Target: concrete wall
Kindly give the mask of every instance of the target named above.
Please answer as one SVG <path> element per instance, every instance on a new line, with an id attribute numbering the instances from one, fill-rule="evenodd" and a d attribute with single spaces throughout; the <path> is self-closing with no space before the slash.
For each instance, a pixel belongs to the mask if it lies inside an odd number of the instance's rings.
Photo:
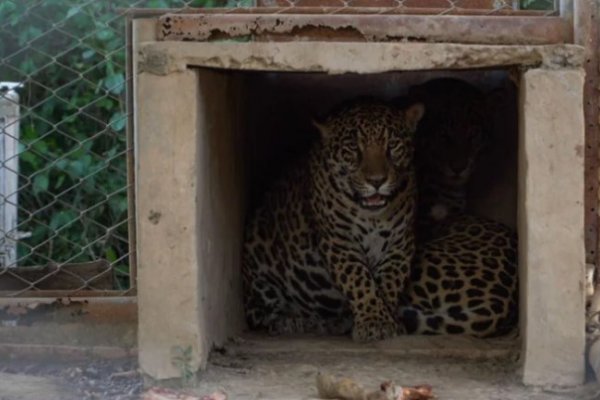
<path id="1" fill-rule="evenodd" d="M 584 282 L 585 273 L 584 224 L 584 165 L 583 74 L 581 70 L 530 70 L 522 75 L 521 86 L 519 164 L 519 256 L 521 312 L 520 319 L 523 341 L 524 383 L 531 384 L 575 385 L 583 382 L 585 341 Z"/>
<path id="2" fill-rule="evenodd" d="M 180 372 L 172 363 L 172 359 L 183 349 L 192 348 L 191 368 L 195 370 L 204 365 L 209 349 L 208 337 L 202 323 L 204 309 L 200 308 L 200 279 L 198 237 L 197 233 L 200 228 L 198 211 L 198 175 L 200 163 L 199 148 L 197 141 L 199 118 L 196 105 L 198 97 L 198 77 L 195 71 L 190 70 L 163 77 L 142 73 L 137 78 L 136 94 L 139 100 L 136 107 L 137 150 L 137 218 L 138 288 L 139 320 L 138 337 L 140 366 L 151 376 L 161 379 L 179 376 Z M 180 91 L 173 91 L 174 87 L 186 88 Z"/>
<path id="3" fill-rule="evenodd" d="M 244 130 L 241 116 L 242 84 L 240 77 L 226 72 L 203 69 L 197 72 L 199 91 L 197 114 L 199 119 L 196 134 L 199 158 L 193 184 L 197 185 L 197 209 L 196 244 L 200 257 L 198 261 L 199 272 L 198 283 L 200 323 L 207 339 L 207 346 L 223 343 L 227 338 L 240 333 L 244 326 L 240 262 L 243 231 L 244 191 L 243 172 L 244 156 L 243 136 Z"/>
<path id="4" fill-rule="evenodd" d="M 140 365 L 145 373 L 156 380 L 179 377 L 181 372 L 173 361 L 186 349 L 191 349 L 190 368 L 195 371 L 204 368 L 211 348 L 241 331 L 244 324 L 239 273 L 243 216 L 243 169 L 241 121 L 233 117 L 240 106 L 242 84 L 232 74 L 204 69 L 188 69 L 164 76 L 141 72 L 136 75 L 135 87 L 137 227 L 139 325 L 138 336 Z M 136 27 L 137 37 L 151 37 L 153 32 L 141 21 Z"/>

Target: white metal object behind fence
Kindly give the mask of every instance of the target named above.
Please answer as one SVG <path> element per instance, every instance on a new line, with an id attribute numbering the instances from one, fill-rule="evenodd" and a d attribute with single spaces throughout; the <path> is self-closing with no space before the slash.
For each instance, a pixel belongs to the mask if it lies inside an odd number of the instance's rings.
<path id="1" fill-rule="evenodd" d="M 12 82 L 0 82 L 0 267 L 17 267 L 17 241 L 22 237 L 28 236 L 28 234 L 18 232 L 18 177 L 19 161 L 18 157 L 19 149 L 19 96 L 15 89 L 20 85 Z"/>

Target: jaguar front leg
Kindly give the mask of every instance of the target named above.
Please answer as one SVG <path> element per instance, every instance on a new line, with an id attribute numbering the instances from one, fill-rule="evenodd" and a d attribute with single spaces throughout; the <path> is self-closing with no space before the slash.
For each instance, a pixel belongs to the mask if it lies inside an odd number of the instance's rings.
<path id="1" fill-rule="evenodd" d="M 409 272 L 410 264 L 405 262 L 387 262 L 380 266 L 374 273 L 376 283 L 381 290 L 385 302 L 391 312 L 396 312 L 400 297 L 404 289 Z M 399 325 L 399 333 L 405 333 L 404 325 L 399 321 L 397 321 Z"/>
<path id="2" fill-rule="evenodd" d="M 395 312 L 401 295 L 404 290 L 414 256 L 415 250 L 415 246 L 413 238 L 409 238 L 399 243 L 394 243 L 393 248 L 400 250 L 396 253 L 388 254 L 385 258 L 378 263 L 374 271 L 374 278 L 376 283 L 380 289 L 384 300 L 391 311 Z M 404 331 L 402 325 L 400 331 Z"/>
<path id="3" fill-rule="evenodd" d="M 413 257 L 405 256 L 398 256 L 398 260 L 393 256 L 385 259 L 379 263 L 374 272 L 374 277 L 375 281 L 380 288 L 384 299 L 390 307 L 395 308 L 404 289 L 406 281 L 409 275 L 410 268 Z"/>
<path id="4" fill-rule="evenodd" d="M 334 241 L 324 245 L 324 254 L 335 283 L 349 302 L 353 318 L 352 339 L 359 342 L 365 342 L 386 339 L 395 336 L 398 330 L 398 326 L 384 300 L 381 295 L 380 290 L 373 276 L 369 270 L 360 253 Z"/>

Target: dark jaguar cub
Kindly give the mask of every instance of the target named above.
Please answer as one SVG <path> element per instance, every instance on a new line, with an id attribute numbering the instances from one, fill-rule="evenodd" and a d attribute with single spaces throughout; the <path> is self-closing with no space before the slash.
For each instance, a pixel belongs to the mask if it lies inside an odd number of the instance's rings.
<path id="1" fill-rule="evenodd" d="M 412 90 L 412 95 L 425 102 L 428 112 L 418 127 L 416 157 L 419 194 L 417 224 L 417 255 L 403 298 L 399 316 L 410 333 L 459 333 L 477 336 L 490 336 L 505 332 L 516 323 L 517 273 L 517 236 L 508 226 L 485 218 L 467 214 L 467 186 L 483 146 L 489 138 L 486 120 L 491 118 L 487 96 L 469 83 L 455 79 L 444 78 L 432 80 Z"/>
<path id="2" fill-rule="evenodd" d="M 450 216 L 465 213 L 467 184 L 488 136 L 486 132 L 486 98 L 483 92 L 474 86 L 462 80 L 450 78 L 442 78 L 429 81 L 410 90 L 410 96 L 426 104 L 427 113 L 419 125 L 416 140 L 415 160 L 417 167 L 419 195 L 417 235 L 425 239 L 432 236 L 437 223 Z"/>

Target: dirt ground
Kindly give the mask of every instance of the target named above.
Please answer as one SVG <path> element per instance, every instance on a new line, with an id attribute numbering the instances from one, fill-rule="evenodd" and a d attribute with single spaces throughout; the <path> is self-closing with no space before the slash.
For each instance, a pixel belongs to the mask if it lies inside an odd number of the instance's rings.
<path id="1" fill-rule="evenodd" d="M 92 359 L 76 361 L 64 361 L 46 358 L 37 360 L 33 359 L 21 360 L 14 358 L 10 360 L 0 359 L 0 400 L 98 400 L 102 399 L 119 400 L 129 400 L 138 399 L 143 387 L 143 381 L 137 369 L 137 362 L 133 359 L 109 360 L 96 360 Z"/>
<path id="2" fill-rule="evenodd" d="M 367 346 L 357 346 L 348 342 L 292 340 L 267 341 L 261 340 L 247 340 L 237 341 L 213 352 L 207 371 L 203 372 L 194 387 L 186 390 L 202 396 L 217 390 L 225 391 L 229 400 L 267 399 L 272 400 L 316 400 L 315 376 L 318 371 L 353 378 L 369 389 L 375 389 L 384 380 L 392 380 L 399 385 L 431 384 L 438 400 L 587 400 L 600 399 L 600 387 L 593 383 L 577 388 L 532 388 L 521 385 L 513 344 L 507 343 L 486 343 L 477 348 L 468 348 L 468 341 L 437 341 L 410 342 L 410 351 L 406 348 L 407 343 Z M 136 360 L 88 360 L 73 362 L 61 362 L 57 360 L 0 360 L 0 400 L 47 400 L 102 399 L 121 400 L 138 399 L 143 389 L 143 380 L 138 372 Z"/>

